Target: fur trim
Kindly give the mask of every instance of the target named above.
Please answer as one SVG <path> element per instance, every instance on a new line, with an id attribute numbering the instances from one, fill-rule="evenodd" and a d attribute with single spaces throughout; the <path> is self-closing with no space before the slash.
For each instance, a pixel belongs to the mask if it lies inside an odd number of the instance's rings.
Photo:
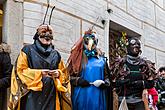
<path id="1" fill-rule="evenodd" d="M 5 43 L 1 43 L 0 46 L 0 52 L 2 52 L 11 53 L 11 49 L 9 45 Z"/>

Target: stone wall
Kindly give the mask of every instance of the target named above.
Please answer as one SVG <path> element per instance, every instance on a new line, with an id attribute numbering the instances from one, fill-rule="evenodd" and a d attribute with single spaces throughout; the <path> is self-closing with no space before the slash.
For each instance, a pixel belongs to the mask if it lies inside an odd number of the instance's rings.
<path id="1" fill-rule="evenodd" d="M 163 45 L 165 41 L 165 27 L 164 23 L 165 13 L 165 0 L 50 0 L 50 5 L 52 8 L 55 4 L 56 7 L 53 13 L 51 25 L 53 26 L 55 34 L 54 38 L 54 42 L 56 49 L 60 51 L 63 58 L 64 58 L 65 62 L 69 55 L 70 50 L 76 40 L 90 27 L 95 24 L 95 29 L 98 35 L 99 41 L 99 47 L 106 53 L 106 57 L 108 52 L 109 26 L 109 21 L 111 20 L 141 35 L 142 45 L 142 49 L 143 51 L 142 56 L 146 57 L 156 63 L 157 67 L 165 65 L 165 46 Z M 33 43 L 33 35 L 35 34 L 37 26 L 41 24 L 46 10 L 46 6 L 47 0 L 24 0 L 22 9 L 23 11 L 23 27 L 22 32 L 23 40 L 22 44 L 25 43 Z M 112 13 L 108 14 L 106 10 L 110 8 L 114 11 Z M 102 19 L 106 20 L 105 26 L 101 22 Z M 47 18 L 50 14 L 50 10 L 49 10 Z M 19 4 L 16 1 L 15 4 Z M 46 21 L 48 22 L 48 18 Z"/>
<path id="2" fill-rule="evenodd" d="M 108 0 L 108 7 L 111 8 L 112 8 L 113 12 L 110 16 L 109 19 L 110 19 L 134 31 L 140 34 L 143 46 L 142 50 L 143 50 L 142 56 L 146 57 L 156 63 L 156 66 L 159 67 L 163 65 L 165 65 L 165 46 L 163 45 L 165 41 L 165 37 L 164 20 L 163 18 L 165 17 L 165 0 Z"/>
<path id="3" fill-rule="evenodd" d="M 92 0 L 73 0 L 75 1 L 69 0 L 50 0 L 50 4 L 51 8 L 49 8 L 48 14 L 47 16 L 46 23 L 48 23 L 48 20 L 52 6 L 56 6 L 55 10 L 53 12 L 52 17 L 51 24 L 54 30 L 54 44 L 56 49 L 59 50 L 64 60 L 66 61 L 70 53 L 71 48 L 73 45 L 85 31 L 95 24 L 98 25 L 94 27 L 94 28 L 98 35 L 99 41 L 99 47 L 103 49 L 103 51 L 106 51 L 106 45 L 105 40 L 107 36 L 105 36 L 106 33 L 104 28 L 100 21 L 101 21 L 102 17 L 104 17 L 103 12 L 107 11 L 106 10 L 105 8 L 107 5 L 106 1 L 99 0 L 98 1 Z M 24 43 L 32 43 L 33 41 L 33 35 L 35 34 L 37 26 L 41 24 L 43 20 L 46 9 L 46 6 L 47 0 L 42 0 L 31 2 L 33 1 L 26 0 L 28 1 L 25 0 L 24 5 Z"/>
<path id="4" fill-rule="evenodd" d="M 16 2 L 12 0 L 4 0 L 3 5 L 4 10 L 3 27 L 3 42 L 4 42 L 8 43 L 11 47 L 12 52 L 11 53 L 12 62 L 14 65 L 15 60 L 17 57 L 19 52 L 23 45 L 23 4 L 20 2 Z"/>

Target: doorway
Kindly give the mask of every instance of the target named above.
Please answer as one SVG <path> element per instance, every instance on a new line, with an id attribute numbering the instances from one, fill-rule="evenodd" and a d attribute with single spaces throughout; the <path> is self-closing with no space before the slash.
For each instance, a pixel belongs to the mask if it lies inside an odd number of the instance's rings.
<path id="1" fill-rule="evenodd" d="M 110 20 L 109 33 L 109 59 L 110 69 L 112 65 L 114 65 L 115 60 L 117 57 L 121 57 L 125 56 L 127 51 L 126 49 L 127 43 L 127 39 L 130 37 L 138 37 L 140 40 L 140 37 L 141 35 L 135 32 L 134 31 L 127 28 L 115 22 L 111 21 Z"/>

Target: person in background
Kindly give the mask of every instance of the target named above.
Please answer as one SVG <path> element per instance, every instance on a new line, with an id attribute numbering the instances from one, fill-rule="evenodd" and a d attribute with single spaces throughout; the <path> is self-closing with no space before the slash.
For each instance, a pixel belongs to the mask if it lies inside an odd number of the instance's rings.
<path id="1" fill-rule="evenodd" d="M 21 50 L 12 73 L 12 77 L 10 101 L 9 106 L 10 109 L 25 110 L 60 110 L 61 104 L 60 102 L 61 92 L 65 92 L 69 89 L 67 89 L 67 85 L 69 82 L 69 77 L 65 68 L 64 63 L 59 52 L 55 50 L 53 44 L 52 46 L 53 34 L 53 30 L 51 26 L 46 24 L 41 24 L 37 29 L 37 31 L 34 37 L 34 43 L 29 45 L 25 45 Z"/>
<path id="2" fill-rule="evenodd" d="M 149 96 L 147 96 L 148 98 L 148 108 L 151 110 L 158 110 L 157 106 L 158 100 L 158 93 L 155 87 L 155 85 L 153 88 L 147 89 L 147 94 L 145 94 Z M 155 63 L 154 63 L 149 60 L 147 60 L 147 63 L 149 67 L 151 73 L 152 73 L 151 77 L 147 78 L 150 80 L 154 80 L 153 79 L 155 80 L 157 76 L 156 68 L 155 67 Z"/>
<path id="3" fill-rule="evenodd" d="M 107 98 L 107 89 L 110 85 L 109 76 L 108 66 L 106 60 L 106 59 L 101 51 L 97 48 L 98 40 L 96 34 L 93 30 L 89 29 L 89 30 L 85 32 L 84 36 L 79 39 L 77 43 L 73 46 L 70 57 L 69 56 L 68 63 L 68 71 L 71 75 L 72 94 L 72 98 L 73 110 L 107 110 L 109 106 L 107 105 L 109 105 L 106 98 Z"/>
<path id="4" fill-rule="evenodd" d="M 165 110 L 165 66 L 163 66 L 158 69 L 158 74 L 159 74 L 158 78 L 156 82 L 156 88 L 158 92 L 159 96 L 158 106 L 159 110 L 163 109 L 164 110 Z"/>
<path id="5" fill-rule="evenodd" d="M 7 88 L 10 87 L 11 74 L 12 68 L 11 60 L 10 55 L 10 46 L 4 43 L 1 43 L 0 46 L 0 110 L 6 110 L 7 108 Z"/>
<path id="6" fill-rule="evenodd" d="M 152 88 L 147 90 L 148 92 L 148 101 L 150 110 L 158 110 L 157 106 L 158 100 L 158 93 L 156 89 L 155 88 L 155 87 Z"/>

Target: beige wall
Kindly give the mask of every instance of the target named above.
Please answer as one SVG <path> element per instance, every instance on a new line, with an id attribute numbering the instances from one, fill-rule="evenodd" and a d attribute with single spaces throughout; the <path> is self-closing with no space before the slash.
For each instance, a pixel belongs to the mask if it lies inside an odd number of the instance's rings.
<path id="1" fill-rule="evenodd" d="M 107 0 L 108 2 L 109 7 L 113 9 L 113 14 L 111 14 L 110 19 L 111 19 L 122 25 L 127 27 L 140 34 L 143 45 L 142 51 L 143 50 L 142 56 L 146 57 L 156 63 L 156 66 L 159 67 L 163 65 L 165 65 L 165 44 L 164 46 L 165 38 L 165 24 L 164 26 L 165 18 L 164 20 L 165 14 L 165 0 Z"/>
<path id="2" fill-rule="evenodd" d="M 52 25 L 55 31 L 55 38 L 54 42 L 56 49 L 60 51 L 65 61 L 68 57 L 70 49 L 75 41 L 82 35 L 82 33 L 94 24 L 96 24 L 95 29 L 98 34 L 99 40 L 99 46 L 102 50 L 106 52 L 106 56 L 108 56 L 108 43 L 109 35 L 108 37 L 109 29 L 109 21 L 111 20 L 141 35 L 143 55 L 144 56 L 155 62 L 157 67 L 162 66 L 160 65 L 165 65 L 165 45 L 163 45 L 165 41 L 165 24 L 164 26 L 165 18 L 165 0 L 50 0 L 51 7 L 55 4 L 56 8 L 53 13 L 51 26 Z M 18 27 L 14 36 L 18 36 L 13 38 L 13 34 L 9 34 L 12 31 L 8 31 L 8 38 L 13 40 L 8 40 L 13 46 L 13 48 L 21 48 L 22 43 L 32 43 L 34 39 L 32 39 L 38 25 L 42 23 L 43 18 L 46 8 L 46 0 L 24 0 L 24 3 L 19 2 L 15 2 L 12 0 L 7 0 L 7 8 L 10 13 L 7 17 L 7 19 L 10 19 L 8 23 L 12 26 L 6 24 L 8 28 Z M 109 15 L 106 11 L 107 8 L 111 8 L 114 12 Z M 102 26 L 101 22 L 102 18 L 106 20 L 106 24 Z M 13 25 L 12 21 L 13 17 L 16 21 Z M 15 45 L 16 41 L 19 41 L 19 46 Z M 17 53 L 13 52 L 13 56 Z M 11 9 L 16 11 L 17 12 L 11 11 Z M 48 14 L 49 16 L 50 12 L 49 10 Z"/>
<path id="3" fill-rule="evenodd" d="M 101 22 L 101 17 L 104 17 L 103 12 L 105 12 L 106 2 L 99 2 L 101 1 L 96 2 L 92 2 L 92 0 L 90 2 L 87 0 L 86 1 L 80 0 L 70 1 L 72 0 L 51 0 L 51 6 L 55 5 L 56 7 L 53 13 L 51 25 L 53 26 L 55 34 L 54 39 L 54 44 L 57 50 L 59 50 L 61 54 L 65 61 L 66 61 L 69 55 L 70 51 L 71 48 L 76 41 L 82 34 L 83 33 L 95 23 L 96 23 L 97 26 L 95 28 L 99 38 L 99 47 L 101 47 L 105 52 L 106 50 L 105 39 L 106 41 L 107 36 L 105 36 L 106 33 L 104 28 Z M 37 2 L 30 2 L 29 0 L 25 0 L 24 5 L 24 43 L 32 43 L 33 41 L 33 36 L 36 31 L 37 26 L 41 24 L 42 23 L 44 14 L 46 10 L 46 0 L 40 0 Z M 50 13 L 51 8 L 48 12 L 48 18 Z M 98 21 L 95 20 L 98 18 Z M 94 5 L 91 4 L 96 4 Z"/>
<path id="4" fill-rule="evenodd" d="M 15 2 L 12 0 L 6 0 L 6 2 L 4 2 L 4 14 L 3 21 L 4 19 L 3 26 L 3 41 L 9 44 L 10 44 L 12 52 L 11 55 L 13 65 L 14 64 L 16 57 L 17 57 L 21 47 L 22 47 L 23 43 L 23 3 L 19 2 Z"/>

